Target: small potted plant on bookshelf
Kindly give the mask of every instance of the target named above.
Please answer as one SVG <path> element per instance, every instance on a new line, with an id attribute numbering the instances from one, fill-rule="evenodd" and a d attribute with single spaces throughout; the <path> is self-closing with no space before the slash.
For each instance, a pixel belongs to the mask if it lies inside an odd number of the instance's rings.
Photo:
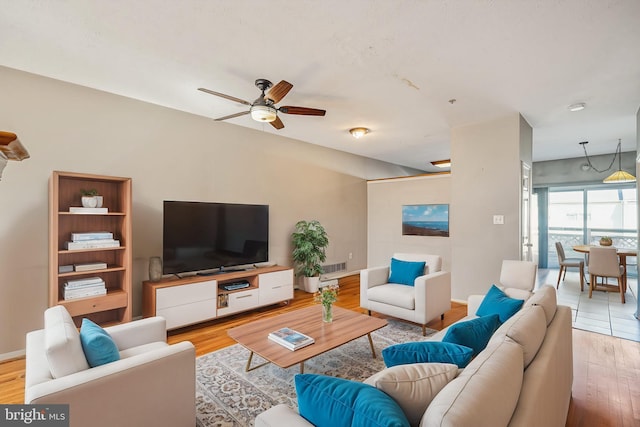
<path id="1" fill-rule="evenodd" d="M 96 189 L 81 189 L 81 198 L 82 206 L 85 207 L 93 208 L 97 207 L 98 203 L 97 197 L 98 193 Z"/>
<path id="2" fill-rule="evenodd" d="M 295 225 L 295 230 L 292 234 L 292 240 L 294 249 L 292 253 L 297 275 L 303 277 L 303 287 L 306 292 L 313 293 L 317 291 L 319 282 L 319 277 L 322 272 L 322 267 L 321 262 L 326 261 L 326 248 L 329 242 L 327 234 L 323 226 L 316 220 L 309 221 L 301 220 Z"/>

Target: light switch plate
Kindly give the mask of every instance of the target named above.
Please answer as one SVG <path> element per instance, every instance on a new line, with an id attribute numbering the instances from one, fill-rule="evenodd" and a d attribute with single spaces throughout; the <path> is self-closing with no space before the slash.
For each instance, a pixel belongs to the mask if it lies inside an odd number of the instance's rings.
<path id="1" fill-rule="evenodd" d="M 496 225 L 503 225 L 504 223 L 504 215 L 494 215 L 493 218 L 493 224 Z"/>

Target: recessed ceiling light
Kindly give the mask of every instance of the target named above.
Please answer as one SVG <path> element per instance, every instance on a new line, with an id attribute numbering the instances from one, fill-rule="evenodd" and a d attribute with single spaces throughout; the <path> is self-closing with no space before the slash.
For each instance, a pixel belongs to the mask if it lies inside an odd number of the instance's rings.
<path id="1" fill-rule="evenodd" d="M 586 105 L 585 103 L 577 103 L 569 106 L 568 109 L 573 112 L 580 111 L 584 109 Z"/>
<path id="2" fill-rule="evenodd" d="M 440 168 L 450 168 L 451 166 L 451 160 L 449 159 L 445 160 L 443 160 L 435 161 L 431 162 L 432 165 L 437 167 Z"/>
<path id="3" fill-rule="evenodd" d="M 349 130 L 349 131 L 354 138 L 359 139 L 371 131 L 367 128 L 361 127 L 357 127 Z"/>

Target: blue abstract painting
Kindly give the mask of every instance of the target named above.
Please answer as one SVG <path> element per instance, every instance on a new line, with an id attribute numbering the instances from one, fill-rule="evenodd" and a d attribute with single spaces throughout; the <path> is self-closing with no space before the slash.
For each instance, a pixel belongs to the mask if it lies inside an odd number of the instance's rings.
<path id="1" fill-rule="evenodd" d="M 402 235 L 432 236 L 449 237 L 449 204 L 427 204 L 425 205 L 402 205 Z"/>

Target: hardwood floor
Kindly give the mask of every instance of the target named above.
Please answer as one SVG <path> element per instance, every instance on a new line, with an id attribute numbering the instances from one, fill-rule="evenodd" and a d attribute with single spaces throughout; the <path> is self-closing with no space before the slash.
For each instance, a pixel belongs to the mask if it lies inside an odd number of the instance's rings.
<path id="1" fill-rule="evenodd" d="M 604 335 L 573 329 L 574 373 L 573 394 L 566 427 L 599 426 L 640 426 L 640 343 Z M 168 342 L 172 343 L 188 340 L 194 344 L 198 356 L 236 343 L 226 333 L 227 329 L 249 322 L 258 317 L 268 317 L 314 304 L 312 295 L 296 289 L 294 299 L 289 305 L 273 306 L 169 332 Z M 0 363 L 0 403 L 23 403 L 25 365 L 24 358 Z M 355 275 L 340 279 L 340 293 L 337 305 L 345 308 L 359 311 L 359 277 Z M 427 326 L 439 330 L 466 316 L 466 305 L 452 302 L 452 309 L 445 313 L 444 320 L 436 319 Z"/>

